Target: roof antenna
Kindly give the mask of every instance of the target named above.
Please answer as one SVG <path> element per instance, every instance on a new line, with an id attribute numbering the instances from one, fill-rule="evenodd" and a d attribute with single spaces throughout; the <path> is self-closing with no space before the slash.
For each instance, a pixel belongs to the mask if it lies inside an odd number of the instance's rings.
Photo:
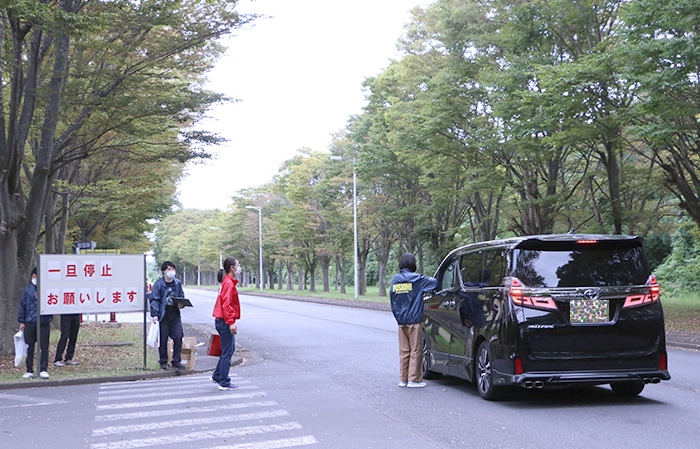
<path id="1" fill-rule="evenodd" d="M 568 233 L 570 235 L 576 234 L 575 233 L 575 232 L 574 228 L 571 228 Z"/>

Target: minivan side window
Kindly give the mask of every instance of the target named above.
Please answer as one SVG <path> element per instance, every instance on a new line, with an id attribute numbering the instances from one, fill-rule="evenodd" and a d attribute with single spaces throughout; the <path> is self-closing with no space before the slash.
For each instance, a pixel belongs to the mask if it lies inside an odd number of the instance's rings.
<path id="1" fill-rule="evenodd" d="M 478 287 L 481 277 L 481 253 L 476 253 L 466 254 L 462 256 L 461 263 L 461 273 L 463 285 L 466 287 Z"/>
<path id="2" fill-rule="evenodd" d="M 455 279 L 455 268 L 456 264 L 453 260 L 446 268 L 443 273 L 440 286 L 440 291 L 450 290 L 453 289 L 456 284 Z"/>
<path id="3" fill-rule="evenodd" d="M 498 250 L 486 251 L 484 254 L 484 267 L 482 272 L 481 285 L 485 287 L 492 287 L 501 285 L 503 277 L 505 258 L 502 250 L 496 249 Z"/>

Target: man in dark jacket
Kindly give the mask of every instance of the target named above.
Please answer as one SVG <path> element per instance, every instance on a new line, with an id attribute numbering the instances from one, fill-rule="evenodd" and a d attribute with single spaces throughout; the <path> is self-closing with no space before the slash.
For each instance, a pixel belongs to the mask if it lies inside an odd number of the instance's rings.
<path id="1" fill-rule="evenodd" d="M 35 345 L 37 341 L 37 314 L 38 310 L 37 297 L 37 271 L 35 267 L 31 274 L 31 283 L 24 289 L 18 314 L 19 330 L 24 332 L 26 345 L 28 345 L 26 363 L 26 371 L 22 377 L 26 379 L 30 379 L 34 377 L 34 369 L 33 369 Z M 54 319 L 52 315 L 40 317 L 41 330 L 41 340 L 39 343 L 40 352 L 39 363 L 40 377 L 43 379 L 49 379 L 48 371 L 50 322 Z"/>
<path id="2" fill-rule="evenodd" d="M 163 276 L 154 283 L 150 297 L 150 312 L 154 324 L 159 322 L 160 330 L 159 362 L 162 369 L 168 369 L 168 362 L 167 345 L 169 336 L 173 341 L 172 369 L 188 369 L 181 362 L 181 355 L 183 335 L 183 329 L 181 320 L 180 309 L 184 307 L 181 303 L 175 306 L 172 298 L 184 298 L 184 292 L 180 281 L 175 278 L 176 268 L 172 262 L 167 261 L 162 264 L 161 269 Z"/>
<path id="3" fill-rule="evenodd" d="M 427 386 L 423 380 L 423 333 L 421 324 L 423 311 L 423 294 L 428 291 L 434 291 L 437 286 L 437 280 L 431 277 L 427 277 L 416 273 L 416 261 L 414 255 L 410 253 L 404 253 L 399 259 L 399 273 L 393 277 L 390 292 L 392 312 L 399 326 L 400 374 L 399 387 L 419 388 Z"/>

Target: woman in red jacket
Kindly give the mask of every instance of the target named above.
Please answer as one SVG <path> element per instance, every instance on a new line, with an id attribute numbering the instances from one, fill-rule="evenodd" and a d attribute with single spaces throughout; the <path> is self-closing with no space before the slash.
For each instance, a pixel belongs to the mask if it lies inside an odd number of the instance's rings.
<path id="1" fill-rule="evenodd" d="M 229 257 L 224 262 L 224 276 L 214 308 L 215 326 L 221 340 L 221 356 L 212 377 L 213 381 L 219 384 L 219 390 L 225 391 L 239 388 L 231 384 L 229 373 L 232 357 L 235 347 L 235 335 L 237 331 L 236 320 L 240 318 L 240 305 L 236 285 L 241 272 L 240 265 L 236 258 Z"/>

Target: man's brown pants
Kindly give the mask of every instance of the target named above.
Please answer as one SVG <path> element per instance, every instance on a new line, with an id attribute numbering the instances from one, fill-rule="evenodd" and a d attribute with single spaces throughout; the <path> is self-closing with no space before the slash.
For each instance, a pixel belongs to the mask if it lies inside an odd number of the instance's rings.
<path id="1" fill-rule="evenodd" d="M 400 374 L 400 381 L 422 382 L 423 378 L 423 333 L 421 323 L 407 325 L 399 325 Z"/>

